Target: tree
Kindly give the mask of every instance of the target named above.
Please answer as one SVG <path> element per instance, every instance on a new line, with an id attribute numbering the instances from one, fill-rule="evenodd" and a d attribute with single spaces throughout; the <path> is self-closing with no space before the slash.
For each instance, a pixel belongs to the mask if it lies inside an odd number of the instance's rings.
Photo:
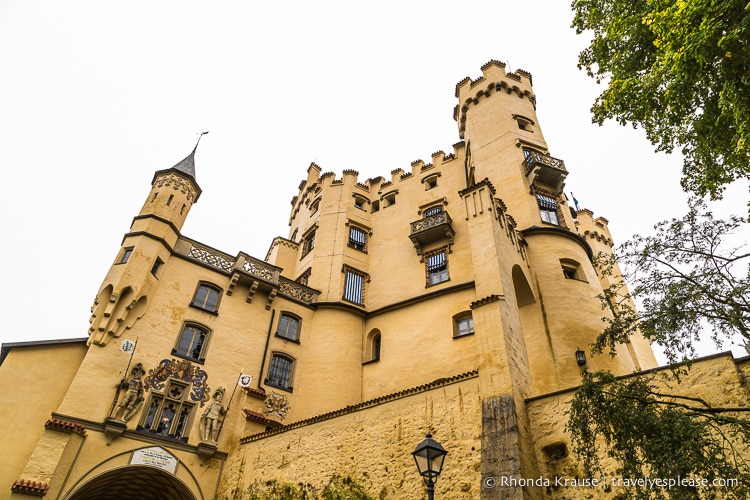
<path id="1" fill-rule="evenodd" d="M 596 263 L 601 274 L 610 284 L 600 297 L 603 307 L 613 313 L 604 320 L 605 327 L 593 346 L 594 352 L 616 354 L 615 347 L 637 333 L 662 346 L 673 370 L 616 379 L 610 372 L 584 373 L 582 384 L 574 396 L 567 425 L 574 453 L 581 459 L 586 477 L 596 477 L 603 472 L 598 445 L 602 445 L 619 468 L 618 475 L 625 478 L 706 479 L 710 485 L 687 484 L 672 488 L 668 485 L 634 484 L 625 490 L 623 498 L 750 498 L 750 457 L 747 445 L 750 440 L 750 408 L 718 406 L 695 396 L 680 394 L 679 386 L 695 354 L 695 344 L 708 329 L 717 345 L 737 336 L 750 344 L 750 255 L 744 247 L 728 245 L 727 239 L 746 228 L 746 222 L 736 216 L 723 220 L 715 219 L 702 200 L 691 199 L 687 216 L 656 224 L 654 236 L 636 236 L 619 248 L 615 255 L 599 256 Z M 732 478 L 739 482 L 726 488 L 716 488 L 712 480 Z M 617 261 L 628 271 L 621 276 Z M 625 285 L 626 280 L 633 284 L 631 293 Z"/>
<path id="2" fill-rule="evenodd" d="M 702 399 L 674 394 L 664 382 L 643 376 L 619 380 L 608 372 L 584 373 L 584 379 L 572 402 L 567 429 L 571 436 L 573 452 L 582 459 L 585 477 L 606 477 L 600 461 L 597 445 L 602 442 L 608 454 L 618 465 L 616 476 L 620 483 L 609 480 L 608 486 L 625 486 L 621 499 L 691 499 L 704 498 L 745 499 L 750 497 L 750 469 L 746 445 L 750 437 L 750 423 L 745 416 L 748 408 L 717 408 Z M 636 480 L 652 479 L 650 483 Z"/>
<path id="3" fill-rule="evenodd" d="M 602 298 L 603 307 L 610 308 L 614 316 L 604 319 L 606 327 L 594 343 L 595 351 L 608 349 L 612 354 L 616 345 L 627 341 L 629 336 L 639 332 L 647 339 L 663 347 L 668 360 L 672 365 L 688 360 L 695 356 L 695 343 L 702 340 L 707 329 L 718 348 L 728 340 L 738 337 L 750 345 L 750 250 L 743 244 L 734 248 L 726 239 L 747 230 L 747 223 L 735 215 L 725 220 L 715 219 L 702 200 L 694 198 L 689 201 L 689 211 L 683 218 L 660 222 L 654 226 L 655 234 L 651 236 L 635 235 L 613 254 L 597 256 L 596 262 L 599 272 L 610 279 L 611 285 L 605 289 Z M 618 262 L 629 271 L 620 277 Z M 637 310 L 634 301 L 641 302 Z M 626 282 L 632 287 L 630 292 Z"/>
<path id="4" fill-rule="evenodd" d="M 671 152 L 680 147 L 684 156 L 682 186 L 687 191 L 720 199 L 725 186 L 736 179 L 750 177 L 750 19 L 750 3 L 744 0 L 573 0 L 573 26 L 579 34 L 586 32 L 592 35 L 590 45 L 579 54 L 579 66 L 598 82 L 608 85 L 592 106 L 593 121 L 601 125 L 607 119 L 616 119 L 619 123 L 642 127 L 657 151 Z"/>

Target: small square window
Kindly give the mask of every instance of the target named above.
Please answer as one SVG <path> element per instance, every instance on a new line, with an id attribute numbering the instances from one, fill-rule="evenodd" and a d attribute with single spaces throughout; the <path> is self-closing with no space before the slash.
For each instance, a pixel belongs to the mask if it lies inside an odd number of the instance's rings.
<path id="1" fill-rule="evenodd" d="M 354 205 L 356 208 L 364 210 L 366 205 L 367 201 L 366 199 L 360 196 L 355 195 L 354 198 Z"/>
<path id="2" fill-rule="evenodd" d="M 127 263 L 129 259 L 133 252 L 133 247 L 129 247 L 125 248 L 119 261 L 118 260 L 118 264 L 122 264 Z"/>
<path id="3" fill-rule="evenodd" d="M 454 337 L 460 337 L 473 334 L 474 330 L 473 317 L 469 314 L 464 314 L 454 317 Z"/>
<path id="4" fill-rule="evenodd" d="M 569 279 L 581 281 L 587 281 L 579 263 L 571 259 L 561 259 L 560 262 L 564 278 Z"/>
<path id="5" fill-rule="evenodd" d="M 366 252 L 367 237 L 367 233 L 363 230 L 357 227 L 350 227 L 349 236 L 348 246 L 363 252 Z"/>
<path id="6" fill-rule="evenodd" d="M 210 312 L 216 312 L 218 308 L 219 299 L 221 295 L 221 290 L 211 285 L 205 284 L 199 284 L 191 303 L 192 306 Z"/>

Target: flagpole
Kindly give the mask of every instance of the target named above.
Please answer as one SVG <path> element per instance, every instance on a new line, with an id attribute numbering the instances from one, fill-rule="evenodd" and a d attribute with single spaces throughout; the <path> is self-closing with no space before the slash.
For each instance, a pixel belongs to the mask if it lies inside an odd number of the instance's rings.
<path id="1" fill-rule="evenodd" d="M 122 388 L 122 384 L 123 378 L 118 384 L 114 399 L 108 417 L 111 418 L 116 406 Z M 128 372 L 130 368 L 136 348 L 137 348 L 138 336 L 137 336 L 132 349 L 131 353 L 125 372 L 124 377 L 127 377 Z"/>
<path id="2" fill-rule="evenodd" d="M 240 372 L 237 378 L 229 401 L 226 408 L 225 413 L 224 419 L 222 419 L 221 423 L 217 432 L 217 438 L 223 428 L 224 423 L 228 415 L 229 410 L 231 406 L 232 401 L 237 388 L 239 385 L 240 379 L 244 371 L 244 366 Z"/>

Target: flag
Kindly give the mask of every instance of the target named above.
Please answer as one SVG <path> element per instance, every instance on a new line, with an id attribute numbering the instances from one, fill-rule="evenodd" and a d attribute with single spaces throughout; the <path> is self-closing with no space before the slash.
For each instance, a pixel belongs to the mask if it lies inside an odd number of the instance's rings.
<path id="1" fill-rule="evenodd" d="M 576 208 L 576 211 L 580 211 L 579 204 L 578 200 L 577 200 L 572 192 L 571 193 L 571 197 L 573 198 L 574 204 Z"/>
<path id="2" fill-rule="evenodd" d="M 241 374 L 238 380 L 238 385 L 242 387 L 249 387 L 252 381 L 252 376 L 247 374 L 242 373 L 244 374 Z"/>
<path id="3" fill-rule="evenodd" d="M 125 339 L 124 339 L 121 344 L 120 350 L 121 352 L 130 353 L 132 354 L 134 352 L 136 343 L 132 341 Z"/>

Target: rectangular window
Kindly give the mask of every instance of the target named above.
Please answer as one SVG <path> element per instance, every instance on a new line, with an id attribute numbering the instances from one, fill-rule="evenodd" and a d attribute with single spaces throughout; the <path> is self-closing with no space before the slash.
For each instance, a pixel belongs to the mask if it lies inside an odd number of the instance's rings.
<path id="1" fill-rule="evenodd" d="M 299 319 L 288 314 L 283 313 L 280 318 L 278 328 L 276 335 L 294 341 L 299 341 Z"/>
<path id="2" fill-rule="evenodd" d="M 148 405 L 142 424 L 138 428 L 161 436 L 179 439 L 186 442 L 189 435 L 191 415 L 194 405 L 185 402 L 190 391 L 188 387 L 171 380 L 163 394 L 154 393 Z"/>
<path id="3" fill-rule="evenodd" d="M 193 324 L 189 324 L 184 326 L 182 331 L 179 336 L 177 344 L 171 354 L 202 363 L 205 359 L 205 352 L 210 331 L 205 328 Z"/>
<path id="4" fill-rule="evenodd" d="M 123 253 L 119 261 L 118 260 L 118 264 L 122 264 L 127 263 L 129 259 L 133 252 L 133 247 L 129 247 L 124 249 Z"/>
<path id="5" fill-rule="evenodd" d="M 314 249 L 315 243 L 315 231 L 312 231 L 305 237 L 302 243 L 302 256 L 304 256 Z"/>
<path id="6" fill-rule="evenodd" d="M 426 258 L 427 286 L 434 285 L 448 280 L 449 278 L 447 263 L 447 251 L 440 251 L 440 252 L 429 255 Z"/>
<path id="7" fill-rule="evenodd" d="M 359 228 L 355 227 L 350 227 L 349 235 L 349 239 L 348 246 L 352 248 L 365 252 L 366 250 L 367 233 L 363 230 Z"/>
<path id="8" fill-rule="evenodd" d="M 357 272 L 348 269 L 345 273 L 345 280 L 343 298 L 345 300 L 359 305 L 363 305 L 364 289 L 364 276 Z"/>
<path id="9" fill-rule="evenodd" d="M 560 225 L 557 212 L 558 210 L 558 205 L 557 201 L 550 197 L 540 194 L 536 195 L 540 211 L 541 218 L 543 222 L 556 225 Z"/>
<path id="10" fill-rule="evenodd" d="M 473 318 L 470 316 L 456 319 L 455 324 L 454 336 L 459 337 L 472 334 L 474 333 L 474 329 Z"/>
<path id="11" fill-rule="evenodd" d="M 272 358 L 268 373 L 268 376 L 265 382 L 267 384 L 281 389 L 288 390 L 292 389 L 291 383 L 292 379 L 293 359 L 278 354 L 274 354 Z"/>
<path id="12" fill-rule="evenodd" d="M 221 291 L 215 287 L 205 284 L 200 284 L 191 303 L 192 306 L 211 312 L 216 312 L 218 308 L 218 304 Z"/>

